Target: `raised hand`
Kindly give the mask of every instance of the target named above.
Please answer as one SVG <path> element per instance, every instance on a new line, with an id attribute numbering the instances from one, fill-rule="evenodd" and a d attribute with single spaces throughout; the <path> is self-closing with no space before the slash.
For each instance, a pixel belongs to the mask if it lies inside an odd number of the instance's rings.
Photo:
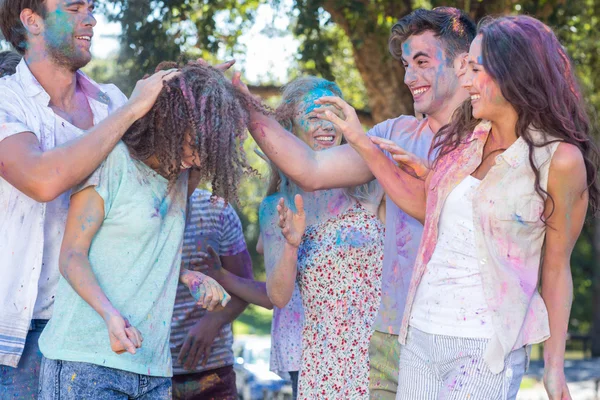
<path id="1" fill-rule="evenodd" d="M 181 281 L 186 285 L 197 302 L 197 305 L 210 311 L 215 310 L 218 306 L 225 307 L 231 298 L 219 283 L 202 273 L 197 271 L 184 270 L 181 274 Z"/>
<path id="2" fill-rule="evenodd" d="M 212 66 L 214 68 L 222 72 L 223 72 L 227 71 L 230 67 L 234 65 L 236 61 L 237 60 L 233 59 L 223 63 Z M 210 66 L 209 65 L 207 61 L 201 58 L 199 58 L 195 61 L 198 63 L 206 66 Z"/>
<path id="3" fill-rule="evenodd" d="M 278 224 L 284 237 L 289 245 L 297 248 L 300 246 L 306 226 L 306 220 L 303 205 L 303 199 L 301 195 L 297 194 L 294 199 L 297 212 L 293 214 L 292 210 L 287 207 L 283 198 L 280 199 L 277 208 L 279 216 L 279 222 Z"/>
<path id="4" fill-rule="evenodd" d="M 134 327 L 130 325 L 127 319 L 118 314 L 113 314 L 106 317 L 105 322 L 107 326 L 111 348 L 116 354 L 121 354 L 127 351 L 132 354 L 136 354 L 136 349 L 141 347 L 143 340 L 141 333 Z"/>
<path id="5" fill-rule="evenodd" d="M 221 262 L 220 257 L 212 247 L 208 244 L 206 253 L 201 251 L 197 252 L 197 259 L 190 262 L 189 269 L 195 271 L 200 271 L 218 281 L 222 278 L 223 270 Z"/>
<path id="6" fill-rule="evenodd" d="M 415 177 L 424 180 L 427 176 L 430 170 L 423 161 L 422 159 L 411 153 L 403 149 L 395 143 L 393 141 L 374 136 L 369 136 L 370 140 L 384 150 L 388 151 L 391 155 L 393 159 L 397 162 L 398 166 L 410 174 L 412 172 Z"/>
<path id="7" fill-rule="evenodd" d="M 354 108 L 340 98 L 335 96 L 325 96 L 315 100 L 315 104 L 326 105 L 331 105 L 342 111 L 345 119 L 340 118 L 332 111 L 322 107 L 318 107 L 313 110 L 312 113 L 319 118 L 333 123 L 342 133 L 350 145 L 356 144 L 360 139 L 365 137 L 365 133 Z"/>
<path id="8" fill-rule="evenodd" d="M 128 102 L 134 114 L 136 120 L 147 114 L 154 104 L 163 88 L 165 82 L 179 75 L 181 73 L 176 69 L 170 69 L 168 70 L 159 71 L 152 75 L 137 82 L 135 87 Z"/>

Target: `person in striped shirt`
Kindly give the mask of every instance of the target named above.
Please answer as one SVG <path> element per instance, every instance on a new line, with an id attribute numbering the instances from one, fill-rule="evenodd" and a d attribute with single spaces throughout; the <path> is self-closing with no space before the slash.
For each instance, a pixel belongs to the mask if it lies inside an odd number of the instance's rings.
<path id="1" fill-rule="evenodd" d="M 173 314 L 170 343 L 173 361 L 173 399 L 202 399 L 237 400 L 237 394 L 233 367 L 234 361 L 232 348 L 233 340 L 231 323 L 246 307 L 247 303 L 234 296 L 228 306 L 220 311 L 208 312 L 195 306 L 196 301 L 183 284 L 179 284 Z M 189 199 L 182 254 L 182 267 L 205 272 L 209 266 L 202 262 L 202 253 L 208 251 L 209 246 L 218 254 L 222 267 L 234 274 L 244 278 L 252 278 L 252 265 L 243 234 L 241 222 L 232 206 L 221 199 L 211 200 L 212 194 L 208 191 L 197 189 Z"/>

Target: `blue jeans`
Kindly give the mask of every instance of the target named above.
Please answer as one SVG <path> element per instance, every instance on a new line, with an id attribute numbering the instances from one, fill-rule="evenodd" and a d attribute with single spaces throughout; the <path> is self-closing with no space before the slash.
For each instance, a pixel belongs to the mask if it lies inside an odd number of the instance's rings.
<path id="1" fill-rule="evenodd" d="M 126 371 L 110 368 L 88 363 L 74 362 L 48 359 L 44 357 L 42 361 L 39 388 L 39 400 L 68 400 L 91 399 L 116 400 L 134 399 L 139 400 L 159 400 L 172 399 L 171 378 L 142 375 Z"/>
<path id="2" fill-rule="evenodd" d="M 38 340 L 43 330 L 47 323 L 47 320 L 32 320 L 29 333 L 26 338 L 24 349 L 17 368 L 10 367 L 5 365 L 0 365 L 0 399 L 36 399 L 38 390 L 39 375 L 42 356 L 38 344 Z"/>

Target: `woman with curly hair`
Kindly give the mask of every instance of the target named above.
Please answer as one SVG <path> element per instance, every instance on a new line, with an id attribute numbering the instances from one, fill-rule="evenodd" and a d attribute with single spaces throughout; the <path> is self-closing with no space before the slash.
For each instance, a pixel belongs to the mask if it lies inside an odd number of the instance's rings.
<path id="1" fill-rule="evenodd" d="M 172 369 L 169 345 L 169 331 L 178 279 L 188 287 L 200 306 L 210 309 L 227 304 L 229 297 L 218 283 L 199 272 L 180 269 L 189 174 L 212 183 L 214 193 L 227 200 L 237 201 L 237 186 L 244 171 L 250 170 L 241 147 L 250 107 L 261 108 L 254 99 L 236 90 L 219 70 L 192 62 L 180 69 L 179 74 L 164 83 L 164 87 L 151 111 L 133 124 L 106 160 L 88 179 L 73 190 L 59 262 L 61 274 L 53 317 L 40 337 L 40 348 L 44 356 L 40 381 L 41 399 L 68 398 L 170 398 Z M 173 63 L 161 64 L 157 69 L 174 67 Z"/>
<path id="2" fill-rule="evenodd" d="M 565 344 L 573 292 L 569 258 L 583 225 L 588 205 L 596 213 L 599 203 L 598 152 L 591 135 L 591 126 L 569 57 L 550 28 L 534 18 L 523 16 L 511 16 L 488 21 L 481 25 L 469 52 L 467 73 L 462 83 L 471 95 L 463 107 L 458 109 L 451 122 L 436 134 L 433 148 L 437 155 L 431 170 L 423 181 L 391 166 L 389 161 L 363 133 L 352 108 L 336 99 L 322 99 L 326 104 L 334 103 L 343 110 L 347 120 L 322 115 L 343 129 L 350 143 L 362 153 L 390 197 L 405 211 L 424 222 L 424 231 L 410 286 L 400 334 L 401 349 L 398 399 L 514 399 L 527 366 L 529 349 L 532 344 L 544 342 L 544 384 L 551 400 L 571 400 L 564 373 Z M 392 143 L 372 138 L 382 148 L 391 152 L 397 161 L 415 160 Z M 537 289 L 541 274 L 541 294 Z"/>

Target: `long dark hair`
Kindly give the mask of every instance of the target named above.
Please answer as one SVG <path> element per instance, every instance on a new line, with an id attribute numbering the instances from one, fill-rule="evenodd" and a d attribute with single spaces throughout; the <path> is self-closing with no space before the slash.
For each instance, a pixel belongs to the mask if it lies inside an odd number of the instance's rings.
<path id="1" fill-rule="evenodd" d="M 221 72 L 211 67 L 192 62 L 182 66 L 180 75 L 164 83 L 164 87 L 151 110 L 143 117 L 134 123 L 123 136 L 123 140 L 133 157 L 143 161 L 155 155 L 159 162 L 159 172 L 173 183 L 179 176 L 186 134 L 191 134 L 191 146 L 199 158 L 200 166 L 193 168 L 201 173 L 202 181 L 211 183 L 213 193 L 227 201 L 237 202 L 237 192 L 241 178 L 244 172 L 254 171 L 247 161 L 242 145 L 249 121 L 249 111 L 258 110 L 268 113 L 258 100 L 237 90 Z M 156 71 L 177 67 L 177 63 L 165 62 L 156 67 Z"/>
<path id="2" fill-rule="evenodd" d="M 591 125 L 571 61 L 552 30 L 537 19 L 526 16 L 508 16 L 495 19 L 488 19 L 481 22 L 477 32 L 482 35 L 482 59 L 484 68 L 499 86 L 504 97 L 517 111 L 516 135 L 524 140 L 529 148 L 529 163 L 535 175 L 535 190 L 543 198 L 550 195 L 540 186 L 540 173 L 534 162 L 533 147 L 542 147 L 557 141 L 564 142 L 577 146 L 583 155 L 587 174 L 590 207 L 593 213 L 597 212 L 599 204 L 599 189 L 597 179 L 599 160 L 598 149 L 591 136 Z M 454 114 L 452 121 L 437 133 L 431 151 L 438 151 L 436 162 L 462 144 L 480 121 L 472 117 L 471 103 L 468 99 Z M 541 143 L 535 142 L 528 131 L 530 126 L 556 139 L 547 139 Z"/>

